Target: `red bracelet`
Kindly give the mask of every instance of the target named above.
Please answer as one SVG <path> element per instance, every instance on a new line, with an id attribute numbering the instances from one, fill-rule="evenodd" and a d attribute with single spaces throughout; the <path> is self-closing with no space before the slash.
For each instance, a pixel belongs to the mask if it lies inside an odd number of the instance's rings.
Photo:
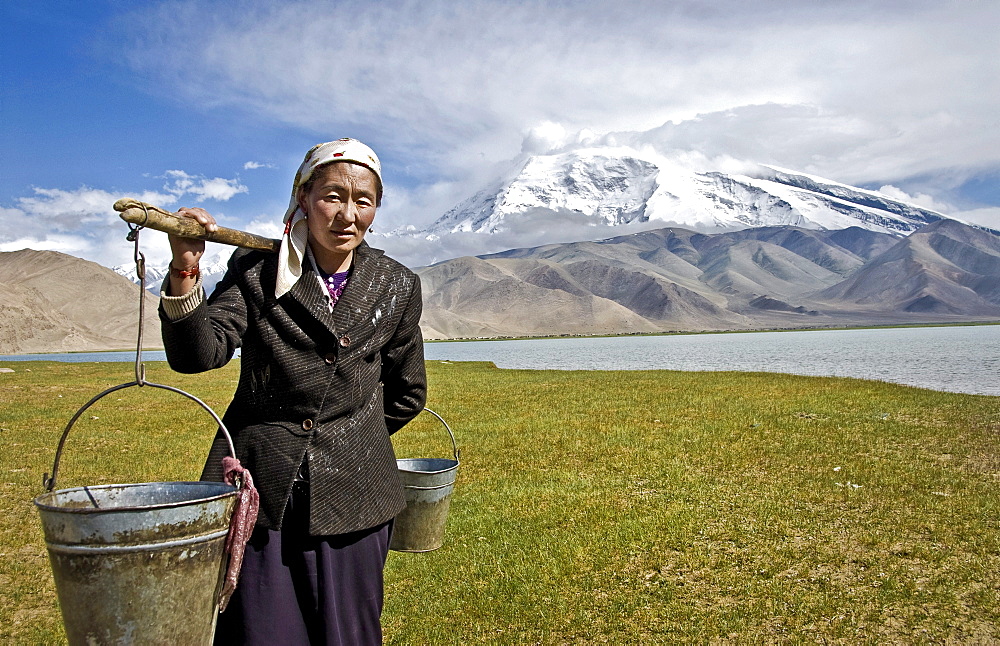
<path id="1" fill-rule="evenodd" d="M 170 271 L 175 273 L 183 278 L 188 278 L 197 277 L 200 273 L 200 268 L 197 264 L 188 270 L 180 270 L 174 267 L 171 262 L 169 267 Z"/>

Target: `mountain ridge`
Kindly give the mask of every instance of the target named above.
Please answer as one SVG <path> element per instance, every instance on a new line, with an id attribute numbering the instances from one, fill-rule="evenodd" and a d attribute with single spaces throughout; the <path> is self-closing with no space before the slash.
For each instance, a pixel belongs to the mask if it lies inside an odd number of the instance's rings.
<path id="1" fill-rule="evenodd" d="M 589 242 L 544 245 L 446 261 L 417 270 L 425 286 L 425 334 L 430 338 L 478 337 L 521 336 L 755 329 L 1000 320 L 1000 235 L 942 218 L 903 238 L 858 227 L 853 230 L 826 231 L 791 227 L 763 227 L 711 234 L 670 227 Z M 544 300 L 542 289 L 562 312 L 591 311 L 591 319 L 554 322 L 534 305 Z M 503 312 L 502 320 L 489 314 Z"/>
<path id="2" fill-rule="evenodd" d="M 543 245 L 454 259 L 415 269 L 423 282 L 424 310 L 421 325 L 426 339 L 623 334 L 693 331 L 814 328 L 871 325 L 1000 321 L 1000 235 L 942 218 L 904 237 L 857 227 L 839 230 L 819 230 L 777 225 L 708 234 L 670 226 L 593 241 Z M 138 313 L 137 287 L 126 278 L 102 266 L 54 251 L 0 252 L 0 353 L 55 352 L 134 348 Z M 159 347 L 155 296 L 146 293 L 147 346 Z"/>

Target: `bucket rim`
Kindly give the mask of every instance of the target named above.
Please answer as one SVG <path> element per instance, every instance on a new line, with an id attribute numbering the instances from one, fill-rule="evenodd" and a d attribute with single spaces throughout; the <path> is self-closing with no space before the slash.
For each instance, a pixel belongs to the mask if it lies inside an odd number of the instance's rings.
<path id="1" fill-rule="evenodd" d="M 460 461 L 447 458 L 397 458 L 397 470 L 401 472 L 419 474 L 440 474 L 455 470 L 460 466 Z M 411 460 L 433 460 L 443 462 L 451 463 L 451 465 L 445 468 L 436 470 L 417 470 L 402 468 L 399 463 L 402 461 L 409 461 Z"/>
<path id="2" fill-rule="evenodd" d="M 168 482 L 158 482 L 107 484 L 91 486 L 82 486 L 48 491 L 37 496 L 33 499 L 33 503 L 38 509 L 57 513 L 84 514 L 124 512 L 181 507 L 213 501 L 236 495 L 238 490 L 235 486 L 220 482 L 202 481 L 172 481 Z M 172 485 L 191 485 L 203 487 L 225 487 L 232 489 L 222 493 L 188 500 L 142 505 L 111 507 L 107 508 L 99 507 L 66 507 L 47 504 L 40 499 L 54 497 L 56 494 L 81 491 L 90 491 L 114 488 L 123 488 L 138 487 L 163 484 Z"/>

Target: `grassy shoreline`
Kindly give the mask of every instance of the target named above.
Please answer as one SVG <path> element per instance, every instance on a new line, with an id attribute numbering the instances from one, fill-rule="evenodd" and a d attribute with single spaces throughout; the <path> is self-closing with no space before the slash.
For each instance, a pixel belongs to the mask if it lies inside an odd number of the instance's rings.
<path id="1" fill-rule="evenodd" d="M 928 328 L 945 327 L 971 327 L 1000 325 L 1000 321 L 967 321 L 963 322 L 925 323 L 870 325 L 852 325 L 840 326 L 763 328 L 757 329 L 729 330 L 680 331 L 642 332 L 623 334 L 604 334 L 586 335 L 558 334 L 542 336 L 511 336 L 441 339 L 427 339 L 424 343 L 526 340 L 600 338 L 673 336 L 780 332 L 825 331 L 880 329 Z"/>
<path id="2" fill-rule="evenodd" d="M 675 331 L 633 333 L 625 334 L 609 334 L 581 335 L 563 334 L 539 336 L 511 336 L 439 339 L 426 339 L 424 343 L 438 343 L 461 342 L 558 339 L 605 338 L 648 336 L 670 336 L 782 332 L 859 330 L 872 329 L 889 329 L 990 326 L 1000 325 L 1000 321 L 960 321 L 958 322 L 923 323 L 906 323 L 875 325 L 855 325 L 839 326 L 763 328 L 759 329 L 733 330 Z M 134 347 L 113 350 L 52 352 L 10 353 L 2 356 L 28 356 L 48 354 L 86 354 L 106 352 L 135 352 Z M 143 348 L 143 352 L 152 351 L 162 351 L 163 347 Z"/>
<path id="3" fill-rule="evenodd" d="M 428 554 L 391 554 L 387 568 L 386 644 L 565 643 L 985 643 L 1000 640 L 1000 524 L 1000 397 L 943 393 L 881 382 L 761 373 L 636 372 L 500 370 L 488 363 L 429 362 L 430 402 L 454 430 L 463 455 L 444 548 Z M 41 473 L 50 470 L 56 442 L 70 416 L 95 393 L 133 378 L 129 364 L 0 362 L 16 372 L 0 374 L 0 438 L 4 523 L 0 530 L 0 641 L 7 643 L 59 643 L 62 634 L 43 541 L 31 499 L 41 492 Z M 196 478 L 213 431 L 206 412 L 172 393 L 132 388 L 97 403 L 73 429 L 58 486 Z M 236 365 L 204 375 L 178 376 L 160 362 L 149 362 L 147 379 L 186 389 L 221 413 L 238 379 Z M 424 415 L 394 437 L 399 457 L 445 457 L 451 446 L 437 420 Z"/>

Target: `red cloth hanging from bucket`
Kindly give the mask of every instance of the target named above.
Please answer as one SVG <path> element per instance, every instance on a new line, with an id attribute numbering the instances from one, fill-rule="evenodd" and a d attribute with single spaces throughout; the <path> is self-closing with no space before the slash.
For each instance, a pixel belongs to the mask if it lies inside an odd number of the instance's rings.
<path id="1" fill-rule="evenodd" d="M 259 509 L 259 496 L 249 471 L 243 467 L 238 459 L 226 456 L 223 461 L 224 482 L 237 487 L 236 499 L 226 543 L 226 550 L 229 554 L 229 561 L 219 602 L 219 611 L 222 612 L 226 607 L 237 585 L 246 545 L 254 529 Z"/>

